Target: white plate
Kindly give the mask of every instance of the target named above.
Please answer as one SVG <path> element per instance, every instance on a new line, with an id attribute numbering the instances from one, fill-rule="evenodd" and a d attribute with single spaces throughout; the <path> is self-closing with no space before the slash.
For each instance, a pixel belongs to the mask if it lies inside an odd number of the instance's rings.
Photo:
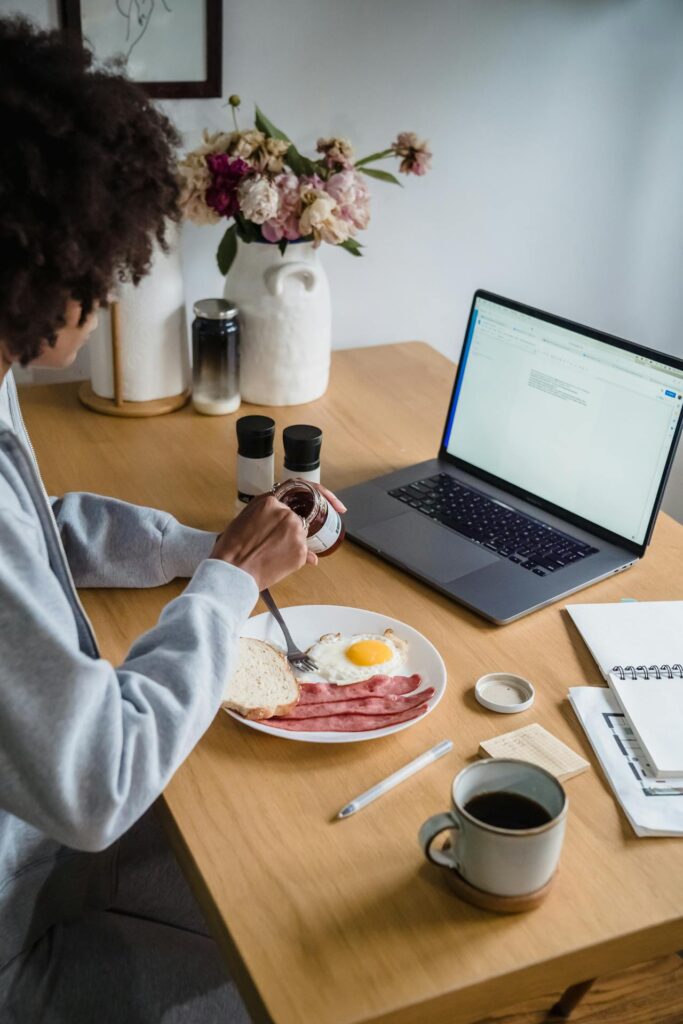
<path id="1" fill-rule="evenodd" d="M 383 614 L 350 607 L 330 605 L 303 605 L 280 609 L 295 641 L 305 651 L 325 633 L 340 632 L 346 635 L 365 633 L 383 633 L 388 626 L 409 643 L 407 661 L 395 672 L 402 675 L 421 674 L 423 687 L 433 687 L 435 692 L 425 713 L 418 718 L 381 729 L 353 732 L 320 732 L 283 730 L 268 725 L 266 721 L 249 720 L 228 709 L 227 713 L 241 723 L 253 729 L 285 739 L 318 743 L 348 743 L 380 738 L 405 729 L 423 720 L 438 704 L 446 688 L 446 670 L 443 660 L 431 642 L 414 628 Z M 285 651 L 285 646 L 280 628 L 270 612 L 250 618 L 242 632 L 243 636 L 263 640 Z M 301 673 L 300 678 L 307 682 L 322 681 L 321 677 L 313 673 Z"/>

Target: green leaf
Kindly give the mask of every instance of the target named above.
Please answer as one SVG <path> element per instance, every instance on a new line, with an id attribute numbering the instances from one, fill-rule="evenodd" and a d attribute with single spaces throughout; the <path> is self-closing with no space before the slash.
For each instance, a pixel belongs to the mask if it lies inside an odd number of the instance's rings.
<path id="1" fill-rule="evenodd" d="M 289 137 L 280 130 L 274 126 L 257 106 L 256 108 L 255 121 L 256 128 L 267 136 L 289 142 Z"/>
<path id="2" fill-rule="evenodd" d="M 395 176 L 388 172 L 380 170 L 361 167 L 361 172 L 373 178 L 398 185 L 399 187 L 403 187 L 402 184 Z"/>
<path id="3" fill-rule="evenodd" d="M 363 158 L 355 163 L 355 168 L 361 167 L 366 164 L 384 158 L 393 154 L 394 150 L 392 148 L 379 152 L 373 154 Z"/>
<path id="4" fill-rule="evenodd" d="M 296 149 L 294 145 L 291 143 L 285 156 L 285 161 L 294 173 L 299 176 L 305 173 L 303 169 L 303 159 Z"/>
<path id="5" fill-rule="evenodd" d="M 287 164 L 297 176 L 319 174 L 319 167 L 312 161 L 308 158 L 300 154 L 294 145 L 290 145 L 285 158 Z"/>
<path id="6" fill-rule="evenodd" d="M 345 241 L 337 245 L 353 255 L 358 257 L 362 256 L 361 250 L 361 245 L 356 239 L 350 238 Z"/>
<path id="7" fill-rule="evenodd" d="M 235 217 L 237 234 L 242 240 L 248 243 L 260 240 L 262 237 L 259 227 L 251 222 L 245 219 L 239 212 Z"/>
<path id="8" fill-rule="evenodd" d="M 287 135 L 273 125 L 260 109 L 256 107 L 255 123 L 257 128 L 269 137 L 279 139 L 290 143 L 285 158 L 286 163 L 297 176 L 319 174 L 319 167 L 308 158 L 300 154 Z"/>
<path id="9" fill-rule="evenodd" d="M 237 250 L 237 240 L 236 225 L 232 224 L 226 231 L 219 245 L 217 252 L 217 262 L 219 270 L 222 275 L 227 275 L 234 260 Z"/>
<path id="10" fill-rule="evenodd" d="M 288 243 L 287 239 L 283 238 L 277 243 L 280 253 L 284 256 Z"/>

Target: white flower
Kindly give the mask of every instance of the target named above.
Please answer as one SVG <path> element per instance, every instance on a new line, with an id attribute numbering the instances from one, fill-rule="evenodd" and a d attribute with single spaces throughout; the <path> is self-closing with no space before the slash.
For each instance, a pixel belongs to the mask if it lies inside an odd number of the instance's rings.
<path id="1" fill-rule="evenodd" d="M 266 137 L 263 133 L 255 129 L 234 133 L 230 145 L 230 150 L 231 155 L 238 156 L 245 160 L 249 160 L 257 149 L 264 144 Z"/>
<path id="2" fill-rule="evenodd" d="M 307 188 L 302 191 L 301 198 L 304 209 L 300 221 L 300 229 L 302 236 L 312 235 L 315 247 L 323 241 L 336 245 L 350 238 L 352 225 L 341 217 L 339 209 L 334 199 L 321 189 Z"/>
<path id="3" fill-rule="evenodd" d="M 193 153 L 204 155 L 228 152 L 238 133 L 232 132 L 210 132 L 205 128 L 202 135 L 203 142 Z"/>
<path id="4" fill-rule="evenodd" d="M 185 218 L 199 224 L 211 224 L 220 221 L 220 216 L 206 204 L 205 198 L 206 190 L 211 185 L 211 176 L 203 155 L 196 152 L 191 152 L 178 164 L 178 176 L 181 192 L 179 200 L 179 204 Z"/>
<path id="5" fill-rule="evenodd" d="M 246 178 L 238 187 L 238 199 L 241 211 L 246 219 L 256 224 L 262 224 L 266 221 L 274 218 L 277 212 L 279 203 L 279 193 L 276 187 L 267 179 L 263 177 L 258 176 Z"/>

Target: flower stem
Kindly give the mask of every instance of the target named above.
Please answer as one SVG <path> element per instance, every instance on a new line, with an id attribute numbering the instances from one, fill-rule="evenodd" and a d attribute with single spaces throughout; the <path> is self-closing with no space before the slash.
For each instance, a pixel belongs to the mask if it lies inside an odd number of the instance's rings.
<path id="1" fill-rule="evenodd" d="M 389 149 L 369 155 L 355 162 L 355 166 L 359 167 L 371 162 L 382 159 L 394 154 L 393 148 L 389 148 Z"/>

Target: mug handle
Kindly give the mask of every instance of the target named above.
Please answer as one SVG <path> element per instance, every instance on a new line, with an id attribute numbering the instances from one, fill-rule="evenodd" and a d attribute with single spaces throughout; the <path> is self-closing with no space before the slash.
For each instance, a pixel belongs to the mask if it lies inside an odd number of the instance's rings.
<path id="1" fill-rule="evenodd" d="M 443 832 L 447 830 L 460 830 L 460 825 L 452 812 L 448 811 L 434 815 L 425 821 L 419 831 L 419 841 L 423 851 L 428 860 L 437 865 L 443 867 L 459 869 L 459 865 L 453 848 L 449 850 L 433 850 L 432 845 L 435 839 Z"/>

